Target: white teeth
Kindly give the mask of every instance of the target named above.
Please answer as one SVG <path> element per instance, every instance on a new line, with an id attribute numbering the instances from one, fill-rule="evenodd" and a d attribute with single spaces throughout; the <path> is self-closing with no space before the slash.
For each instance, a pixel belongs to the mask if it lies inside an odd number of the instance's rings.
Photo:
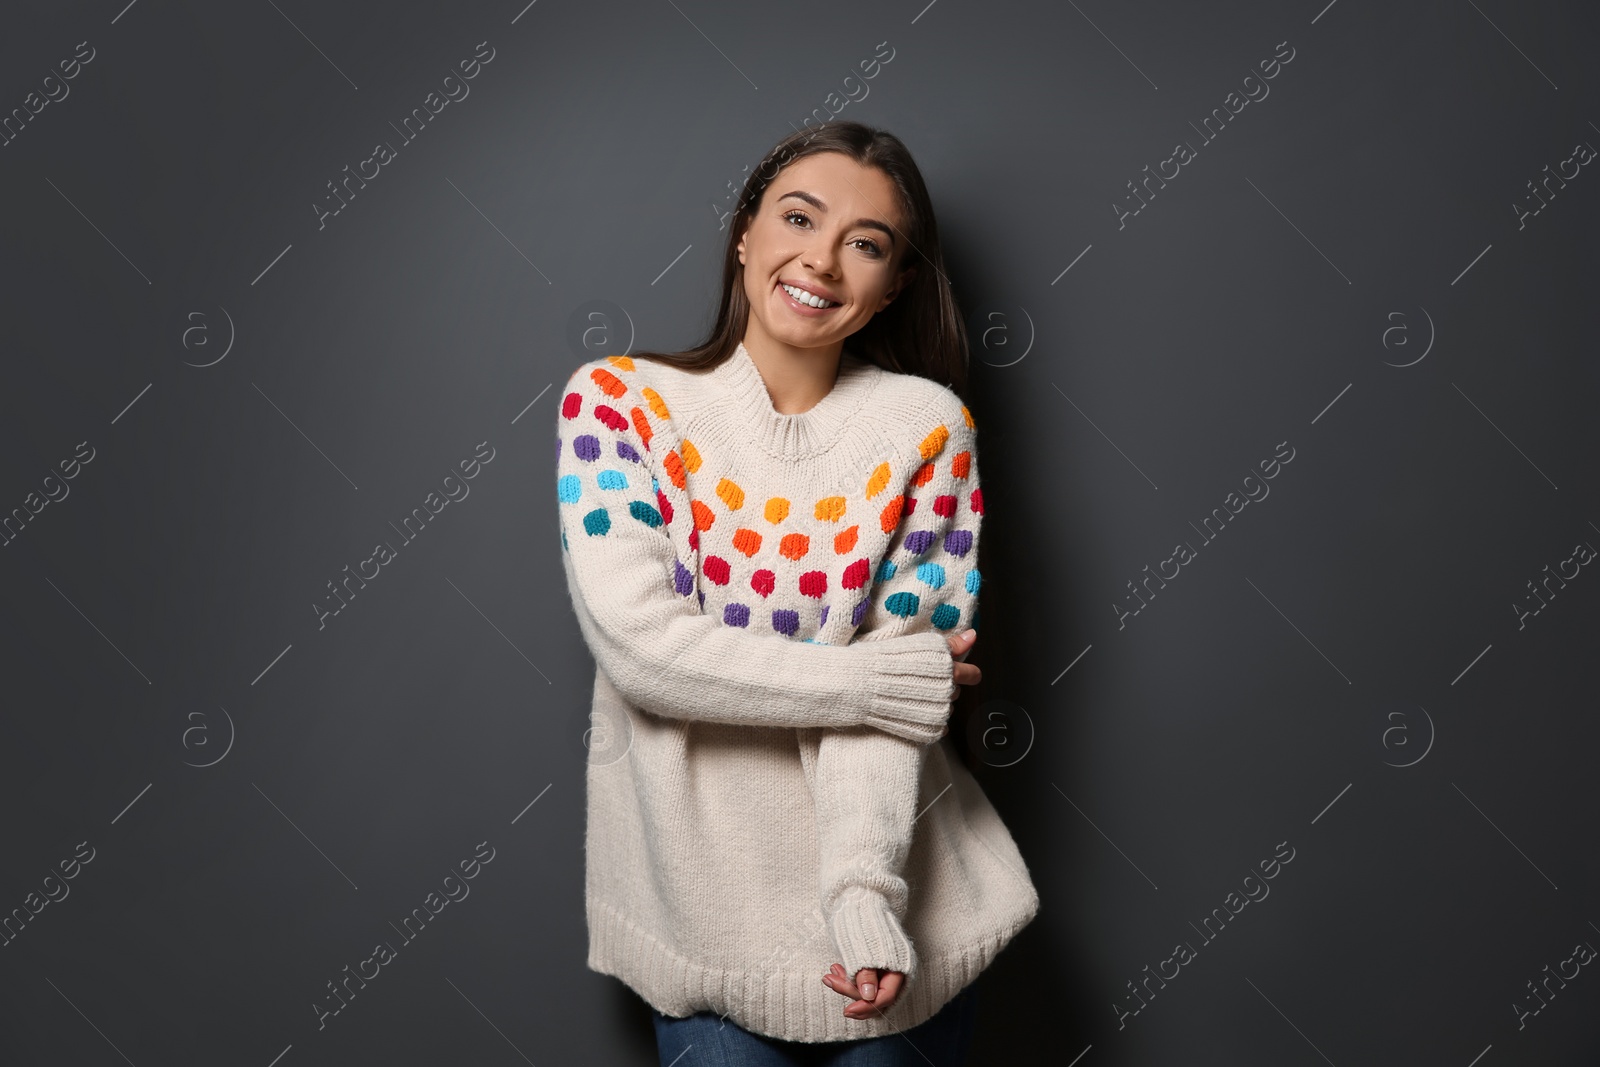
<path id="1" fill-rule="evenodd" d="M 823 308 L 835 306 L 836 302 L 832 302 L 803 290 L 785 283 L 779 283 L 793 298 L 800 302 L 816 308 Z"/>

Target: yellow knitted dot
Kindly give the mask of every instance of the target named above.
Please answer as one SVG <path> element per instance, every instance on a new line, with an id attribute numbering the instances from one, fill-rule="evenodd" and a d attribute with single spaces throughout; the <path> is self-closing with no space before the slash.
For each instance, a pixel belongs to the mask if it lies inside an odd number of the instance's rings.
<path id="1" fill-rule="evenodd" d="M 775 524 L 781 523 L 788 516 L 790 508 L 790 502 L 783 498 L 770 498 L 765 507 L 764 516 L 770 523 Z"/>
<path id="2" fill-rule="evenodd" d="M 944 425 L 940 425 L 925 438 L 919 447 L 923 460 L 930 460 L 939 453 L 950 436 L 948 430 Z"/>
<path id="3" fill-rule="evenodd" d="M 685 467 L 691 473 L 697 472 L 701 467 L 703 460 L 697 449 L 689 440 L 684 439 L 681 446 L 681 456 Z"/>
<path id="4" fill-rule="evenodd" d="M 741 509 L 744 502 L 744 493 L 741 487 L 727 478 L 722 478 L 715 489 L 716 494 L 726 505 L 731 510 Z"/>
<path id="5" fill-rule="evenodd" d="M 635 371 L 635 365 L 633 361 L 630 357 L 624 355 L 622 356 L 607 356 L 606 359 L 610 364 L 620 370 L 630 372 Z"/>
<path id="6" fill-rule="evenodd" d="M 640 391 L 647 401 L 652 411 L 661 419 L 670 419 L 668 408 L 664 400 L 657 391 L 650 387 L 645 387 Z"/>
<path id="7" fill-rule="evenodd" d="M 966 406 L 962 404 L 961 411 L 968 429 L 975 429 L 975 423 L 972 414 Z"/>
<path id="8" fill-rule="evenodd" d="M 886 462 L 882 462 L 876 469 L 868 480 L 865 493 L 867 499 L 871 499 L 880 492 L 888 485 L 890 478 L 890 465 Z"/>
<path id="9" fill-rule="evenodd" d="M 815 506 L 815 516 L 819 521 L 839 521 L 844 515 L 846 507 L 846 498 L 841 495 L 820 499 Z"/>

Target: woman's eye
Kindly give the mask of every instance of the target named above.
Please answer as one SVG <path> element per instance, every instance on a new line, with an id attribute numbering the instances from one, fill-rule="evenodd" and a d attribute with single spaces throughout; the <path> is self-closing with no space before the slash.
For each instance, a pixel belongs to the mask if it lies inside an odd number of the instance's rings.
<path id="1" fill-rule="evenodd" d="M 806 217 L 803 212 L 797 211 L 786 212 L 783 218 L 788 221 L 798 218 L 802 220 L 806 220 Z"/>
<path id="2" fill-rule="evenodd" d="M 868 238 L 859 238 L 856 242 L 867 246 L 863 250 L 875 256 L 882 255 L 881 250 L 877 243 L 873 240 Z"/>

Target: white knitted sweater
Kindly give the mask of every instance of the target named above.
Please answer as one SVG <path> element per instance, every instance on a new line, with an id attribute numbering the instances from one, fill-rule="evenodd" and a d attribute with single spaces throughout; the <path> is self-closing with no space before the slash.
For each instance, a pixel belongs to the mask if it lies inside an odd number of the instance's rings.
<path id="1" fill-rule="evenodd" d="M 757 1033 L 806 1043 L 892 1034 L 926 1020 L 972 980 L 1038 911 L 1040 901 L 1012 837 L 945 735 L 955 688 L 946 636 L 976 623 L 978 530 L 982 511 L 972 419 L 953 392 L 924 378 L 886 371 L 845 351 L 833 390 L 806 413 L 778 414 L 744 345 L 711 371 L 688 372 L 650 360 L 610 357 L 581 365 L 565 384 L 557 430 L 557 481 L 563 562 L 579 628 L 596 661 L 587 774 L 586 895 L 590 969 L 619 977 L 666 1015 L 712 1010 Z M 908 985 L 892 1009 L 867 1021 L 844 1018 L 845 999 L 820 982 L 831 963 L 906 971 Z"/>

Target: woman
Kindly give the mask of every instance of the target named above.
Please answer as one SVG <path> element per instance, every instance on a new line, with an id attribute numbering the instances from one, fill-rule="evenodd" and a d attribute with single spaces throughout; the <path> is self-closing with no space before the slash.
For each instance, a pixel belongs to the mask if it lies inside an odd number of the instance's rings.
<path id="1" fill-rule="evenodd" d="M 662 1064 L 722 1063 L 799 1063 L 819 1048 L 835 1063 L 959 1063 L 970 1031 L 974 978 L 1037 912 L 1040 902 L 1013 840 L 946 738 L 954 688 L 981 677 L 963 658 L 976 637 L 976 534 L 982 512 L 971 414 L 943 380 L 965 385 L 965 338 L 942 263 L 931 203 L 914 161 L 894 136 L 846 121 L 785 138 L 752 174 L 730 228 L 719 313 L 709 341 L 684 353 L 609 357 L 580 366 L 567 383 L 558 420 L 557 467 L 563 565 L 579 626 L 596 660 L 592 718 L 613 740 L 588 769 L 586 902 L 590 969 L 620 977 L 653 1006 Z"/>

